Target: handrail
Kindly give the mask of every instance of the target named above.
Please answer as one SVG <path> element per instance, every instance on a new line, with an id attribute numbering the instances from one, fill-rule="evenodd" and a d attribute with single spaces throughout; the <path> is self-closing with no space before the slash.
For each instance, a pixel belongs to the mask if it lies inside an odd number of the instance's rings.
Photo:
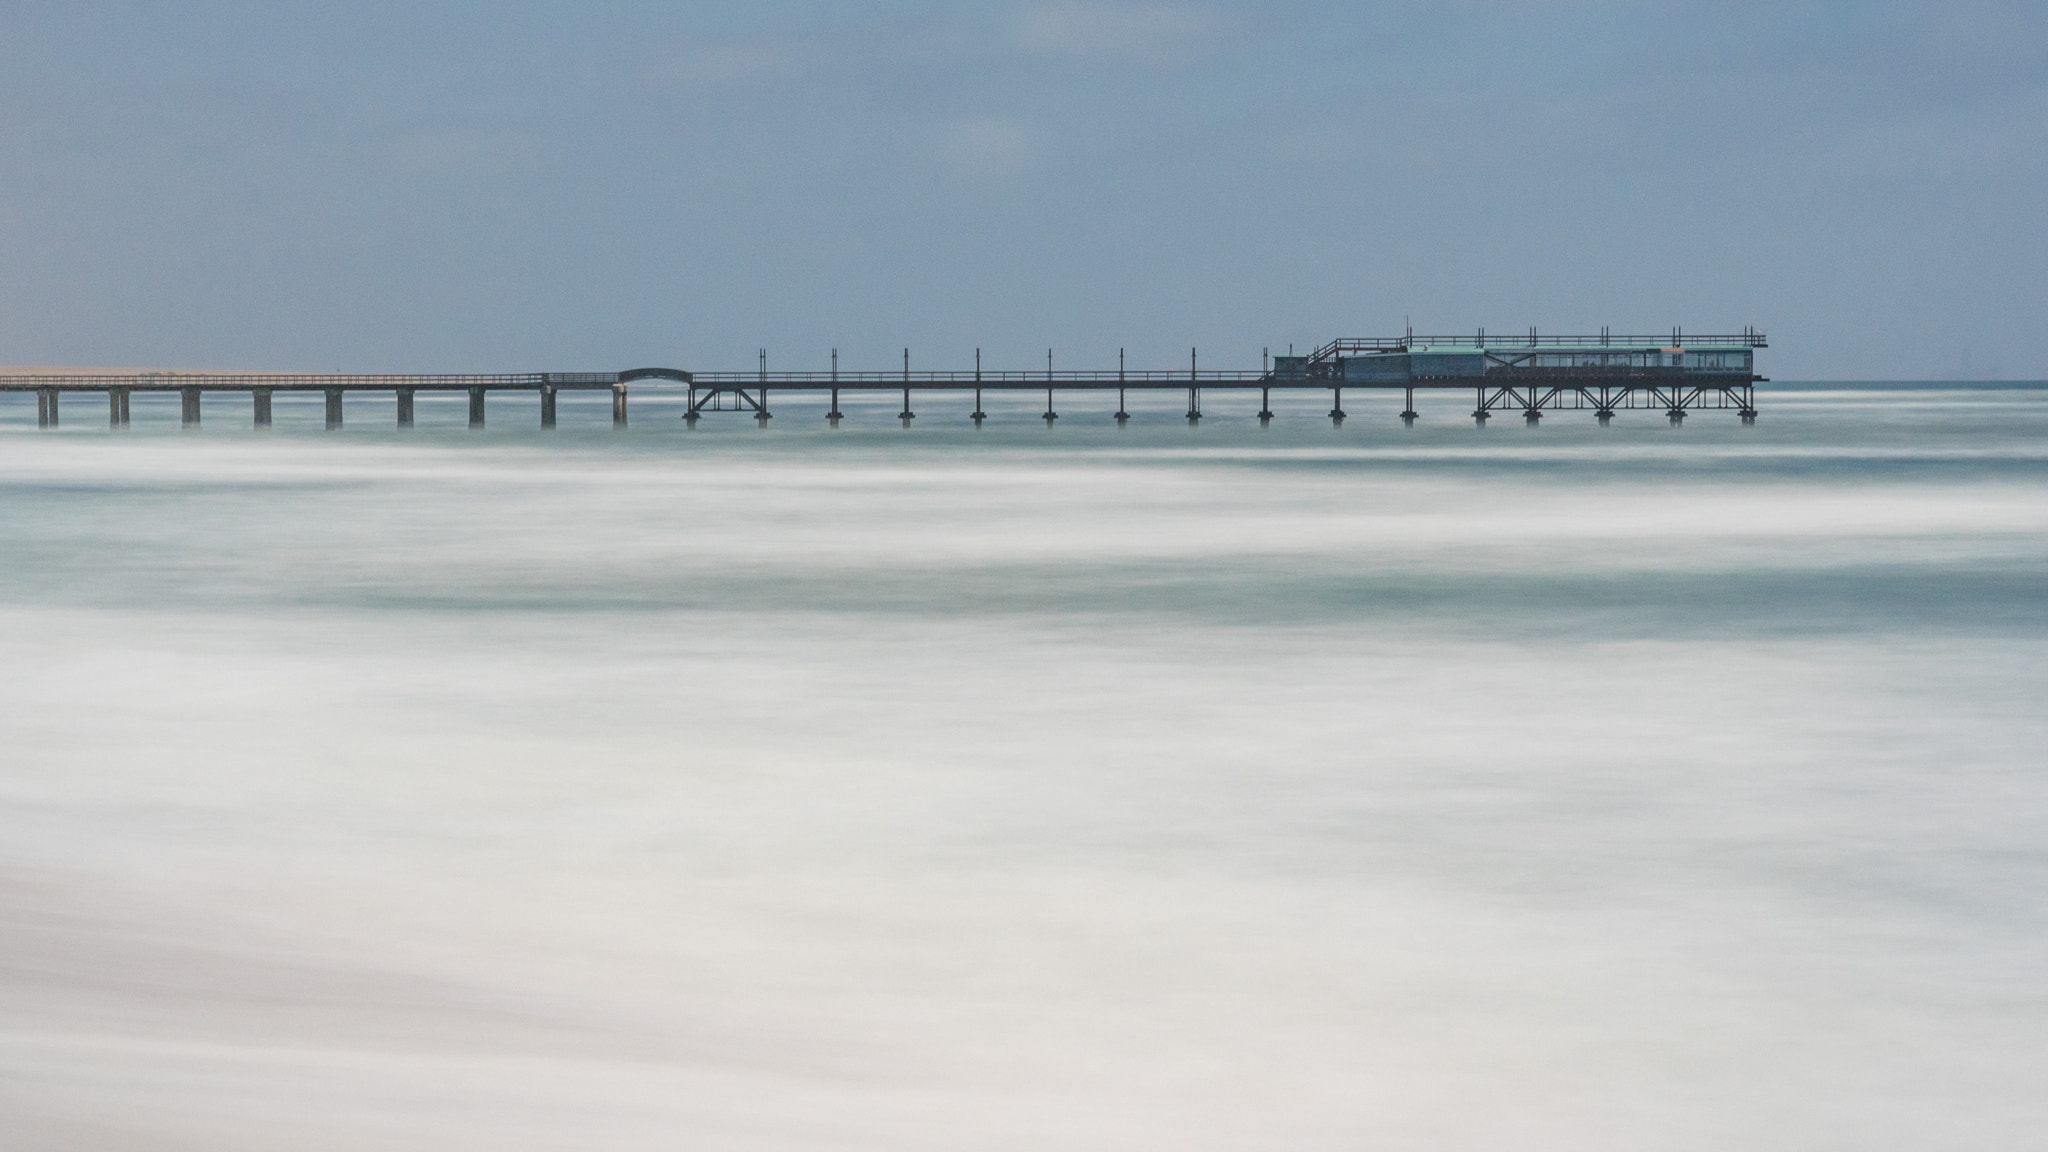
<path id="1" fill-rule="evenodd" d="M 1656 335 L 1628 334 L 1568 335 L 1557 336 L 1468 334 L 1460 335 L 1412 335 L 1394 338 L 1349 338 L 1334 340 L 1310 353 L 1307 358 L 1312 364 L 1343 352 L 1398 353 L 1420 346 L 1482 349 L 1543 347 L 1664 349 L 1674 347 L 1693 349 L 1769 347 L 1764 333 L 1753 330 L 1738 334 L 1689 334 L 1678 328 L 1669 333 Z"/>
<path id="2" fill-rule="evenodd" d="M 1195 372 L 1175 370 L 1134 371 L 1060 371 L 1049 377 L 1041 370 L 928 371 L 916 372 L 889 371 L 777 372 L 764 378 L 757 372 L 697 372 L 692 375 L 699 385 L 736 383 L 756 387 L 763 383 L 774 386 L 790 383 L 819 384 L 882 383 L 954 383 L 967 385 L 1012 382 L 1044 383 L 1099 382 L 1242 382 L 1259 380 L 1269 374 L 1256 371 L 1202 370 Z"/>

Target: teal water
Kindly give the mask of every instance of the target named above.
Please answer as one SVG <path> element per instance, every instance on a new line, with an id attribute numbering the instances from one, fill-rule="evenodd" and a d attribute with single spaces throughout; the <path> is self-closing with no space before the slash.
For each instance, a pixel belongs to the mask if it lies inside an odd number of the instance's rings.
<path id="1" fill-rule="evenodd" d="M 48 433 L 17 398 L 0 401 L 0 1117 L 20 1148 L 1768 1148 L 2028 1145 L 2047 1121 L 2048 949 L 2048 388 L 1779 387 L 1750 428 L 1728 415 L 1502 418 L 1479 430 L 1446 398 L 1408 430 L 1374 397 L 1334 429 L 1305 396 L 1260 429 L 1252 402 L 1210 394 L 1198 430 L 1163 396 L 1126 429 L 1072 400 L 1048 430 L 1025 398 L 976 431 L 959 405 L 923 400 L 908 431 L 879 396 L 831 431 L 808 402 L 782 402 L 768 430 L 731 415 L 682 430 L 673 400 L 639 396 L 624 434 L 601 404 L 563 403 L 563 428 L 542 434 L 533 405 L 494 400 L 486 432 L 422 397 L 419 429 L 391 430 L 389 401 L 353 403 L 342 433 L 281 398 L 275 430 L 249 432 L 245 401 L 210 400 L 200 433 L 142 397 L 124 434 L 82 400 Z"/>

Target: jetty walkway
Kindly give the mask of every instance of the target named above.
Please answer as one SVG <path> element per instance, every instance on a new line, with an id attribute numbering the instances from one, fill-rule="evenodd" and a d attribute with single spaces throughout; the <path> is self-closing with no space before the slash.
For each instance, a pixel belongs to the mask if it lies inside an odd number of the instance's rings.
<path id="1" fill-rule="evenodd" d="M 907 348 L 900 371 L 839 371 L 835 350 L 829 371 L 769 371 L 765 349 L 754 372 L 642 368 L 611 372 L 418 375 L 114 373 L 0 375 L 0 392 L 35 392 L 40 427 L 58 426 L 61 398 L 70 393 L 104 393 L 111 427 L 129 424 L 130 398 L 136 392 L 179 393 L 184 424 L 200 425 L 203 397 L 210 393 L 246 393 L 256 427 L 270 425 L 274 393 L 323 393 L 327 428 L 342 426 L 344 397 L 352 393 L 392 394 L 400 428 L 414 424 L 414 398 L 418 392 L 466 392 L 470 427 L 485 426 L 486 398 L 494 392 L 538 393 L 544 429 L 557 425 L 557 395 L 564 391 L 610 391 L 614 427 L 627 426 L 629 393 L 635 384 L 686 400 L 682 419 L 691 425 L 709 413 L 733 412 L 771 419 L 771 396 L 805 393 L 827 401 L 826 420 L 841 421 L 840 392 L 901 392 L 901 421 L 914 420 L 913 394 L 972 394 L 976 425 L 989 417 L 982 407 L 985 392 L 1044 392 L 1043 421 L 1059 420 L 1056 398 L 1116 394 L 1115 421 L 1128 421 L 1130 393 L 1186 393 L 1185 419 L 1200 421 L 1202 393 L 1218 389 L 1260 392 L 1259 420 L 1271 421 L 1273 391 L 1323 390 L 1331 395 L 1330 420 L 1342 422 L 1344 390 L 1402 391 L 1404 422 L 1417 420 L 1416 394 L 1469 392 L 1475 399 L 1471 417 L 1482 423 L 1498 412 L 1519 412 L 1533 424 L 1546 412 L 1581 409 L 1606 422 L 1622 409 L 1662 410 L 1676 423 L 1695 410 L 1732 410 L 1748 423 L 1756 417 L 1754 351 L 1768 346 L 1762 332 L 1700 336 L 1674 329 L 1668 338 L 1632 335 L 1564 336 L 1427 336 L 1336 340 L 1305 355 L 1273 356 L 1259 371 L 1203 369 L 1193 349 L 1186 369 L 1126 370 L 1085 370 L 1055 369 L 1050 351 L 1044 370 L 983 370 L 978 352 L 973 370 L 913 372 Z"/>

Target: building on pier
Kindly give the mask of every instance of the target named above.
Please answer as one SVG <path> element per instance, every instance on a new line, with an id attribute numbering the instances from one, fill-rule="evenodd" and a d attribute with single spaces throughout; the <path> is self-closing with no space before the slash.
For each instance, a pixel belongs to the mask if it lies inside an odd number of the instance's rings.
<path id="1" fill-rule="evenodd" d="M 1488 338 L 1483 329 L 1473 336 L 1439 336 L 1336 340 L 1307 355 L 1274 357 L 1274 380 L 1396 387 L 1408 383 L 1455 386 L 1481 380 L 1509 381 L 1555 379 L 1671 381 L 1725 377 L 1745 384 L 1753 381 L 1755 348 L 1767 347 L 1763 335 L 1750 330 L 1736 336 L 1686 336 L 1675 330 L 1669 340 L 1636 336 L 1548 337 Z"/>
<path id="2" fill-rule="evenodd" d="M 1495 409 L 1519 409 L 1533 422 L 1546 409 L 1592 409 L 1604 420 L 1618 408 L 1663 408 L 1675 421 L 1696 408 L 1733 408 L 1747 421 L 1755 417 L 1753 384 L 1766 379 L 1755 374 L 1754 350 L 1768 346 L 1763 334 L 1751 328 L 1734 335 L 1687 336 L 1677 328 L 1668 337 L 1602 334 L 1595 336 L 1539 336 L 1533 328 L 1526 336 L 1490 339 L 1482 328 L 1471 336 L 1434 336 L 1335 340 L 1307 355 L 1276 356 L 1271 376 L 1274 385 L 1327 386 L 1340 398 L 1342 387 L 1404 388 L 1409 399 L 1403 417 L 1414 418 L 1413 390 L 1472 387 L 1478 404 L 1472 415 L 1483 422 Z"/>

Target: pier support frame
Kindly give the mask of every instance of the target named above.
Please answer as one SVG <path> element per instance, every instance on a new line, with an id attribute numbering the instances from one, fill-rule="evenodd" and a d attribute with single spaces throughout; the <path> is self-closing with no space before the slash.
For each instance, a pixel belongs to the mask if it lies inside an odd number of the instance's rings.
<path id="1" fill-rule="evenodd" d="M 541 428 L 552 429 L 557 426 L 557 389 L 551 385 L 544 385 L 539 389 L 541 408 Z"/>
<path id="2" fill-rule="evenodd" d="M 202 390 L 196 387 L 181 388 L 181 425 L 187 428 L 195 428 L 201 426 L 201 402 Z"/>
<path id="3" fill-rule="evenodd" d="M 59 390 L 52 388 L 42 388 L 37 390 L 38 410 L 38 428 L 59 427 Z"/>
<path id="4" fill-rule="evenodd" d="M 413 427 L 415 418 L 415 389 L 402 387 L 396 390 L 396 426 L 405 430 Z"/>
<path id="5" fill-rule="evenodd" d="M 272 388 L 257 388 L 252 390 L 252 426 L 256 428 L 269 428 L 273 422 L 272 401 Z"/>
<path id="6" fill-rule="evenodd" d="M 327 388 L 325 392 L 325 421 L 324 425 L 327 430 L 340 430 L 343 426 L 343 404 L 344 390 L 337 388 Z"/>
<path id="7" fill-rule="evenodd" d="M 1334 424 L 1341 424 L 1346 417 L 1346 413 L 1342 407 L 1342 385 L 1333 387 L 1333 406 L 1328 415 Z"/>
<path id="8" fill-rule="evenodd" d="M 1262 402 L 1258 417 L 1262 425 L 1270 422 L 1274 415 L 1270 408 L 1270 386 L 1262 387 Z"/>
<path id="9" fill-rule="evenodd" d="M 1199 388 L 1191 385 L 1188 390 L 1188 410 L 1185 417 L 1191 424 L 1199 422 L 1202 417 L 1200 409 Z"/>
<path id="10" fill-rule="evenodd" d="M 130 421 L 130 390 L 126 388 L 110 388 L 108 392 L 110 428 L 126 428 Z"/>
<path id="11" fill-rule="evenodd" d="M 486 426 L 486 389 L 479 387 L 473 387 L 468 390 L 469 399 L 468 412 L 468 428 L 479 429 Z"/>
<path id="12" fill-rule="evenodd" d="M 613 425 L 615 429 L 625 429 L 628 425 L 628 407 L 627 400 L 628 390 L 624 384 L 614 385 L 612 392 L 612 407 Z"/>

